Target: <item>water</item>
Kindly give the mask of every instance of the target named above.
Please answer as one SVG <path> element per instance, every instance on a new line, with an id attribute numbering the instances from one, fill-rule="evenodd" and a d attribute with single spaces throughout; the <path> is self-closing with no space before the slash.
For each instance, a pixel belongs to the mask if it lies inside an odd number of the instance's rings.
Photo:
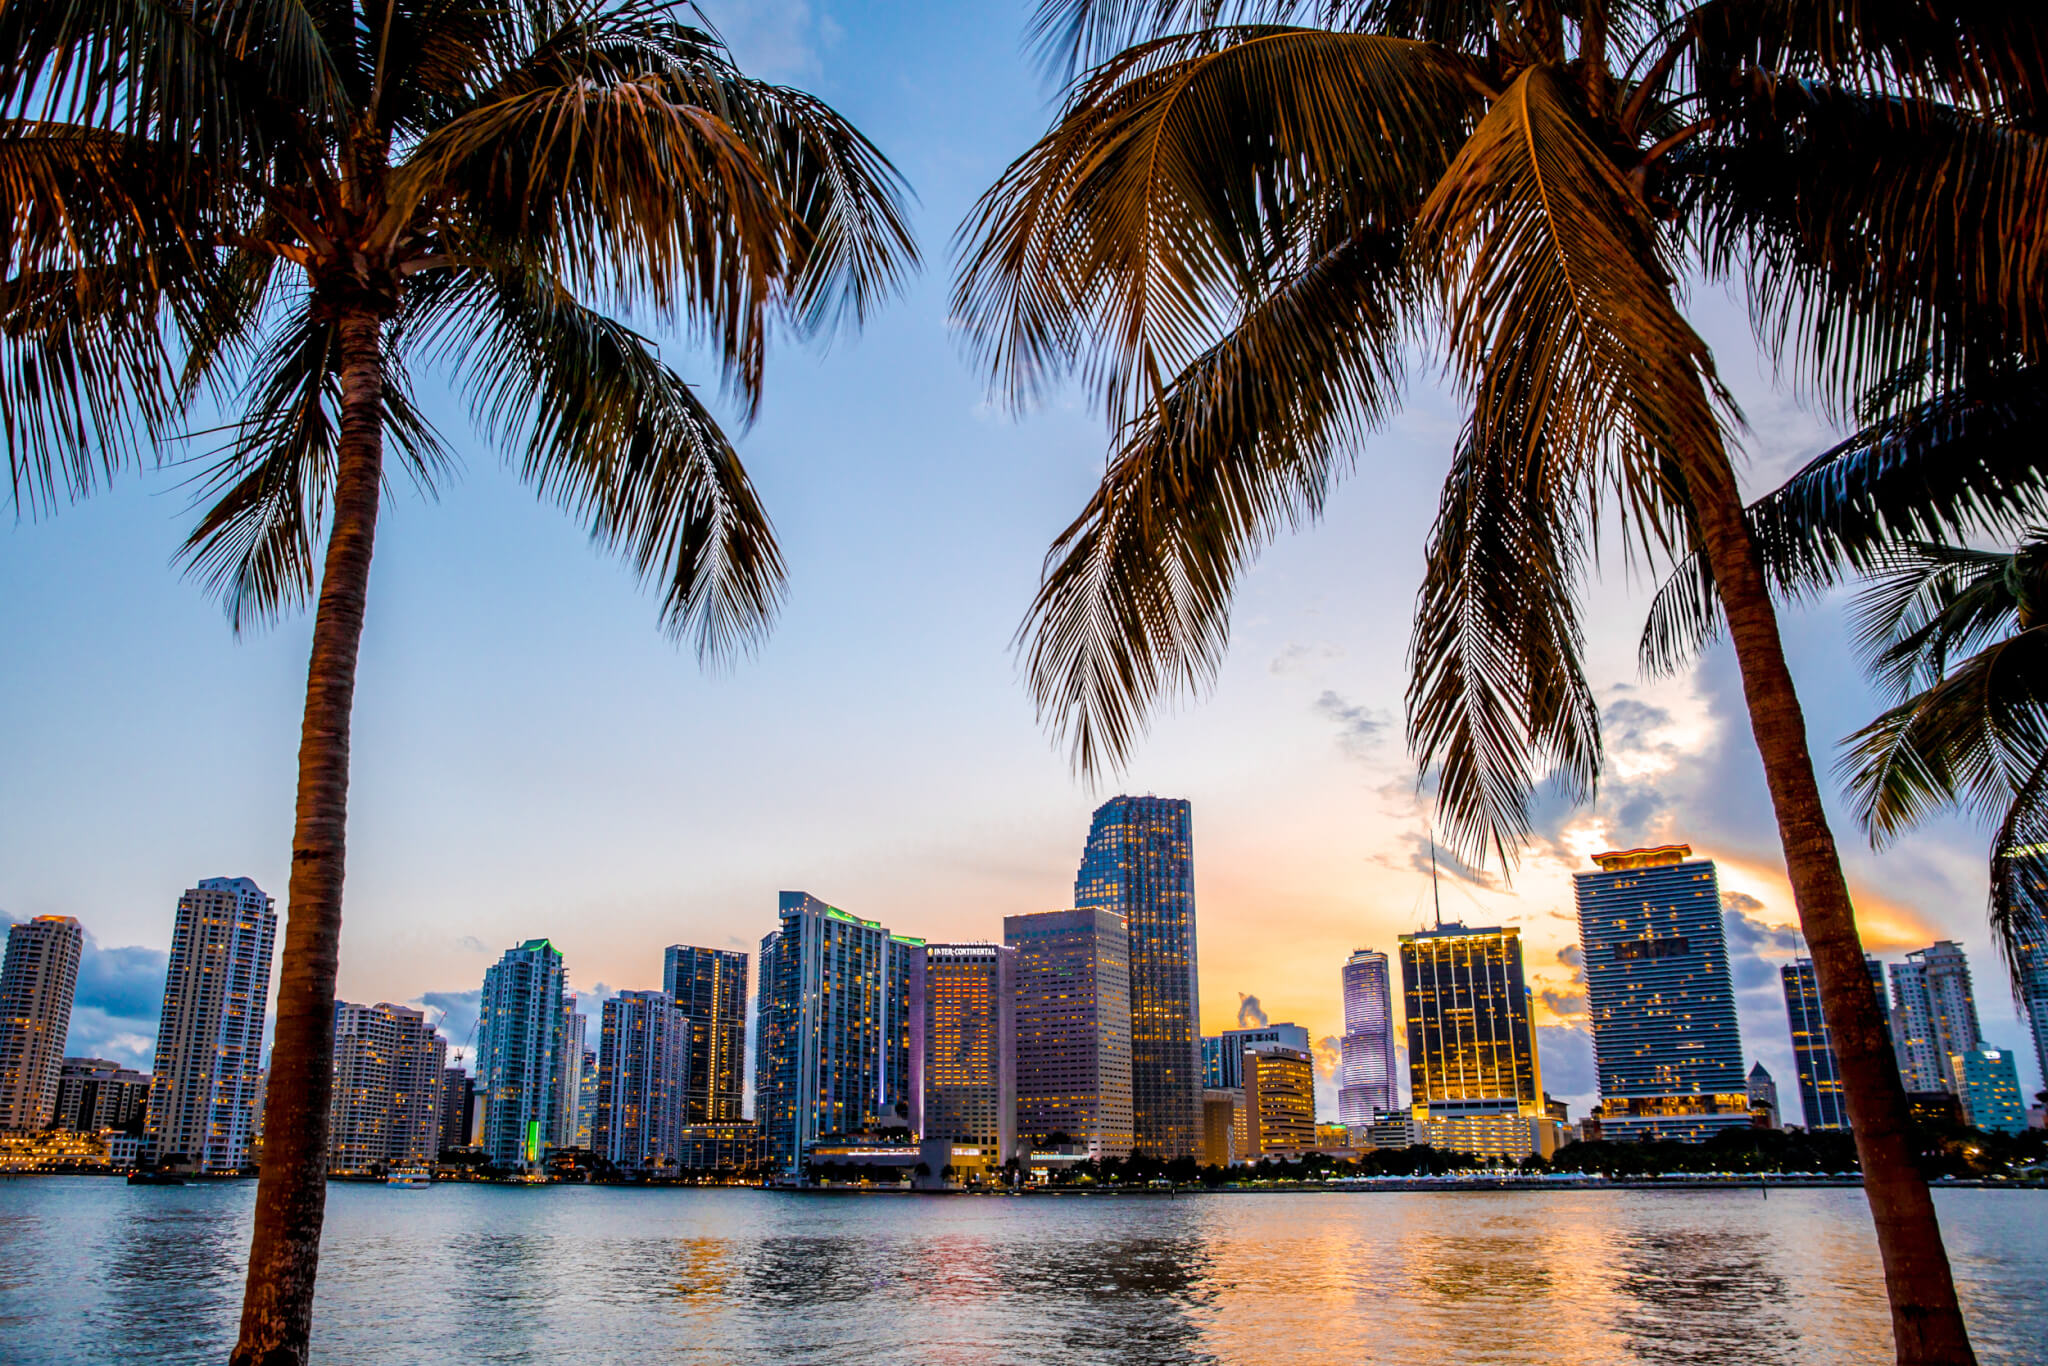
<path id="1" fill-rule="evenodd" d="M 1856 1190 L 1651 1192 L 1218 1194 L 1213 1196 L 998 1198 L 804 1197 L 750 1190 L 331 1186 L 313 1354 L 323 1362 L 667 1362 L 959 1366 L 1246 1363 L 1881 1363 L 1892 1357 L 1869 1216 Z M 232 1344 L 254 1184 L 145 1188 L 91 1177 L 0 1181 L 0 1360 L 11 1366 L 127 1361 L 220 1363 Z M 2048 1362 L 2048 1192 L 1951 1190 L 1937 1197 L 1971 1328 L 1985 1363 Z"/>

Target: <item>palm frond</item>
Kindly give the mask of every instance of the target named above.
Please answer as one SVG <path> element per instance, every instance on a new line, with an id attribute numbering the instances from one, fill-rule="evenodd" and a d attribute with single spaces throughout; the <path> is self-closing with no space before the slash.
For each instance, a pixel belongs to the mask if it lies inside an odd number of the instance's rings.
<path id="1" fill-rule="evenodd" d="M 1039 714 L 1068 745 L 1077 769 L 1092 776 L 1125 760 L 1162 693 L 1206 684 L 1223 655 L 1233 588 L 1243 567 L 1278 531 L 1317 517 L 1329 487 L 1366 431 L 1382 421 L 1399 391 L 1398 341 L 1416 289 L 1402 268 L 1399 239 L 1344 242 L 1257 303 L 1230 334 L 1175 379 L 1163 403 L 1127 428 L 1096 495 L 1049 551 L 1042 583 L 1018 636 L 1028 642 L 1027 671 Z"/>
<path id="2" fill-rule="evenodd" d="M 2048 749 L 2044 749 L 2017 789 L 1992 839 L 1990 917 L 1994 938 L 2016 990 L 2031 956 L 2048 954 Z"/>
<path id="3" fill-rule="evenodd" d="M 1851 575 L 1880 568 L 1887 548 L 1902 541 L 1963 539 L 1973 535 L 2013 535 L 2040 512 L 2048 492 L 2048 463 L 2038 458 L 2038 435 L 2048 424 L 2048 367 L 2035 366 L 1942 394 L 1903 414 L 1874 424 L 1818 456 L 1778 489 L 1751 504 L 1745 514 L 1774 591 L 1788 598 L 1817 595 Z M 1653 601 L 1640 646 L 1643 669 L 1655 677 L 1685 668 L 1719 629 L 1720 603 L 1704 555 L 1694 552 L 1680 562 Z"/>
<path id="4" fill-rule="evenodd" d="M 761 639 L 781 599 L 784 569 L 772 528 L 734 449 L 693 391 L 629 328 L 579 303 L 560 282 L 539 269 L 511 270 L 459 281 L 411 324 L 461 376 L 478 420 L 519 454 L 519 473 L 536 491 L 587 522 L 594 541 L 623 555 L 639 577 L 661 587 L 663 624 L 673 635 L 690 638 L 701 658 L 720 664 Z"/>
<path id="5" fill-rule="evenodd" d="M 2010 629 L 2019 614 L 2006 573 L 2012 555 L 1917 541 L 1893 547 L 1850 605 L 1852 634 L 1870 677 L 1895 703 L 1946 675 L 1949 659 L 1968 653 Z"/>
<path id="6" fill-rule="evenodd" d="M 963 225 L 954 308 L 996 387 L 1020 404 L 1069 371 L 1078 371 L 1118 427 L 1163 397 L 1167 378 L 1185 371 L 1234 324 L 1245 305 L 1363 226 L 1375 232 L 1401 230 L 1467 130 L 1477 99 L 1460 60 L 1414 42 L 1300 29 L 1212 30 L 1136 47 L 1091 74 L 1074 92 L 1052 132 L 1006 170 Z"/>

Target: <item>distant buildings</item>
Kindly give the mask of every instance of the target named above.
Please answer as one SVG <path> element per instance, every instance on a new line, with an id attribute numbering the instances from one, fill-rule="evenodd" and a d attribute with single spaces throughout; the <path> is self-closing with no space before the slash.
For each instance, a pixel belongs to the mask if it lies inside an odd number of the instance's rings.
<path id="1" fill-rule="evenodd" d="M 247 1164 L 262 1081 L 261 1054 L 277 920 L 271 899 L 249 878 L 205 879 L 181 896 L 177 909 L 157 1039 L 147 1129 L 150 1151 L 160 1163 L 179 1157 L 201 1172 L 240 1170 Z"/>
<path id="2" fill-rule="evenodd" d="M 1690 846 L 1670 845 L 1595 855 L 1600 871 L 1576 874 L 1574 879 L 1601 1104 L 1595 1113 L 1600 1133 L 1607 1140 L 1670 1139 L 1698 1141 L 1721 1129 L 1751 1126 L 1715 866 L 1711 861 L 1690 859 Z"/>
<path id="3" fill-rule="evenodd" d="M 679 1133 L 677 1159 L 678 1167 L 685 1172 L 752 1175 L 767 1162 L 762 1132 L 752 1121 L 740 1121 L 685 1125 Z"/>
<path id="4" fill-rule="evenodd" d="M 1135 1147 L 1164 1158 L 1194 1154 L 1201 1145 L 1201 1069 L 1196 925 L 1190 804 L 1184 799 L 1119 796 L 1096 809 L 1075 885 L 1076 907 L 1114 911 L 1126 921 L 1129 949 L 1133 1123 Z"/>
<path id="5" fill-rule="evenodd" d="M 597 1102 L 592 1137 L 594 1151 L 622 1171 L 634 1173 L 679 1167 L 690 1052 L 690 1021 L 665 991 L 622 991 L 604 1003 L 599 1057 Z"/>
<path id="6" fill-rule="evenodd" d="M 479 1141 L 491 1163 L 506 1168 L 535 1168 L 543 1162 L 554 1130 L 558 1101 L 555 1077 L 560 1066 L 565 1020 L 565 971 L 561 954 L 547 939 L 533 939 L 509 950 L 486 972 L 479 1008 L 476 1083 L 481 1112 Z"/>
<path id="7" fill-rule="evenodd" d="M 140 1134 L 144 1130 L 152 1078 L 147 1074 L 131 1070 L 116 1062 L 97 1058 L 64 1058 L 60 1066 L 53 1128 L 94 1134 L 109 1129 Z"/>
<path id="8" fill-rule="evenodd" d="M 1376 1112 L 1398 1108 L 1399 1093 L 1389 961 L 1385 953 L 1361 947 L 1342 966 L 1341 979 L 1344 1020 L 1337 1101 L 1338 1121 L 1350 1128 L 1371 1125 Z"/>
<path id="9" fill-rule="evenodd" d="M 1313 1048 L 1309 1032 L 1305 1027 L 1290 1022 L 1224 1031 L 1218 1036 L 1204 1036 L 1201 1040 L 1205 1089 L 1234 1089 L 1242 1086 L 1242 1057 L 1246 1051 L 1266 1051 L 1276 1048 L 1287 1048 L 1312 1054 Z"/>
<path id="10" fill-rule="evenodd" d="M 1762 1115 L 1765 1128 L 1776 1129 L 1781 1128 L 1781 1116 L 1778 1092 L 1773 1078 L 1760 1062 L 1756 1062 L 1748 1075 L 1746 1092 L 1752 1115 Z"/>
<path id="11" fill-rule="evenodd" d="M 439 1156 L 442 1088 L 448 1046 L 419 1010 L 387 1003 L 366 1006 L 336 1001 L 332 1104 L 329 1127 L 329 1170 L 340 1173 L 366 1172 L 375 1167 L 430 1164 Z"/>
<path id="12" fill-rule="evenodd" d="M 4 961 L 0 961 L 0 1132 L 36 1132 L 49 1126 L 56 1111 L 58 1079 L 67 1040 L 84 935 L 77 919 L 47 914 L 9 926 Z"/>
<path id="13" fill-rule="evenodd" d="M 576 1134 L 574 1146 L 585 1149 L 593 1149 L 599 1089 L 599 1055 L 594 1049 L 586 1048 L 582 1053 L 576 1116 Z"/>
<path id="14" fill-rule="evenodd" d="M 1250 1129 L 1250 1144 L 1244 1158 L 1251 1161 L 1268 1154 L 1304 1152 L 1317 1146 L 1314 1107 L 1314 1070 L 1312 1054 L 1289 1047 L 1247 1048 L 1241 1056 L 1245 1116 Z"/>
<path id="15" fill-rule="evenodd" d="M 996 1148 L 999 1163 L 1016 1153 L 1016 949 L 989 943 L 927 944 L 924 988 L 922 1137 Z"/>
<path id="16" fill-rule="evenodd" d="M 1908 1092 L 1959 1091 L 1951 1059 L 1973 1047 L 1982 1036 L 1967 961 L 1959 943 L 1943 940 L 1926 949 L 1907 953 L 1905 961 L 1891 964 L 1893 1037 L 1902 1079 Z"/>
<path id="17" fill-rule="evenodd" d="M 667 947 L 664 957 L 664 988 L 691 1022 L 691 1043 L 685 1104 L 686 1124 L 734 1123 L 742 1117 L 745 1086 L 746 1021 L 749 959 L 745 952 L 677 945 Z"/>
<path id="18" fill-rule="evenodd" d="M 2035 1051 L 2037 1071 L 2043 1090 L 2048 1090 L 2048 934 L 2029 928 L 2021 931 L 2018 961 L 2017 992 L 2027 1016 Z"/>
<path id="19" fill-rule="evenodd" d="M 1850 1128 L 1846 1100 L 1838 1063 L 1822 1013 L 1820 995 L 1814 967 L 1809 959 L 1797 958 L 1780 969 L 1805 1125 L 1810 1130 L 1844 1130 Z M 1885 970 L 1876 958 L 1865 956 L 1866 967 L 1874 983 L 1881 1016 L 1889 1033 L 1890 1019 L 1884 1004 Z"/>
<path id="20" fill-rule="evenodd" d="M 1004 917 L 1004 943 L 1014 951 L 1018 1134 L 1040 1145 L 1061 1134 L 1097 1159 L 1128 1156 L 1134 1144 L 1130 1015 L 1131 1009 L 1127 929 L 1122 915 L 1103 909 L 1075 909 Z"/>
<path id="21" fill-rule="evenodd" d="M 1950 1070 L 1957 1080 L 1956 1096 L 1960 1102 L 1965 1123 L 1982 1130 L 2021 1133 L 2028 1127 L 2026 1107 L 2018 1079 L 2014 1052 L 1994 1048 L 1978 1043 L 1952 1057 Z"/>
<path id="22" fill-rule="evenodd" d="M 578 1141 L 579 1115 L 584 1088 L 583 1069 L 587 1054 L 586 1043 L 588 1017 L 576 1010 L 577 997 L 565 995 L 562 1034 L 553 1078 L 549 1146 L 558 1149 L 585 1146 Z"/>
<path id="23" fill-rule="evenodd" d="M 475 1086 L 471 1076 L 461 1067 L 449 1067 L 443 1069 L 439 1116 L 439 1149 L 450 1150 L 467 1146 L 472 1142 Z"/>
<path id="24" fill-rule="evenodd" d="M 764 938 L 761 949 L 756 1110 L 772 1162 L 785 1171 L 798 1171 L 811 1144 L 824 1135 L 852 1132 L 884 1118 L 916 1129 L 915 1109 L 921 1102 L 920 1053 L 912 1037 L 923 1029 L 924 941 L 891 934 L 881 923 L 856 918 L 806 893 L 785 891 L 779 897 L 779 928 Z"/>

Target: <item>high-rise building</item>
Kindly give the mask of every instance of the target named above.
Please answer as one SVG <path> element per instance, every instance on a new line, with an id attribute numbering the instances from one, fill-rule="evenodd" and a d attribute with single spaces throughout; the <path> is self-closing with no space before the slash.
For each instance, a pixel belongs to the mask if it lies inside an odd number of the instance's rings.
<path id="1" fill-rule="evenodd" d="M 665 991 L 623 991 L 604 1003 L 596 1115 L 592 1136 L 595 1152 L 622 1170 L 632 1172 L 675 1168 L 679 1165 L 692 1023 Z"/>
<path id="2" fill-rule="evenodd" d="M 1376 1112 L 1398 1108 L 1399 1091 L 1391 991 L 1390 965 L 1386 953 L 1360 948 L 1353 953 L 1340 970 L 1345 1028 L 1340 1044 L 1340 1071 L 1337 1104 L 1339 1122 L 1351 1128 L 1371 1125 Z"/>
<path id="3" fill-rule="evenodd" d="M 157 1040 L 147 1130 L 150 1151 L 160 1163 L 181 1157 L 199 1172 L 236 1171 L 247 1165 L 263 1078 L 261 1052 L 277 923 L 272 899 L 248 878 L 205 879 L 181 896 L 177 909 Z"/>
<path id="4" fill-rule="evenodd" d="M 553 1114 L 549 1139 L 551 1148 L 567 1148 L 579 1146 L 577 1139 L 578 1117 L 583 1087 L 583 1063 L 586 1053 L 587 1017 L 576 1010 L 577 997 L 565 996 L 563 1027 L 558 1064 L 553 1083 Z"/>
<path id="5" fill-rule="evenodd" d="M 1266 1051 L 1276 1048 L 1285 1048 L 1313 1054 L 1313 1048 L 1308 1029 L 1297 1024 L 1284 1022 L 1265 1026 L 1227 1030 L 1216 1036 L 1202 1036 L 1201 1043 L 1205 1089 L 1235 1089 L 1242 1086 L 1242 1056 L 1247 1050 Z"/>
<path id="6" fill-rule="evenodd" d="M 1957 1094 L 1965 1122 L 1977 1129 L 2017 1134 L 2025 1131 L 2028 1125 L 2026 1106 L 2018 1080 L 2015 1054 L 2010 1050 L 1992 1048 L 1980 1042 L 1951 1059 L 1951 1074 L 1957 1078 Z"/>
<path id="7" fill-rule="evenodd" d="M 1595 1112 L 1601 1135 L 1612 1142 L 1651 1139 L 1702 1140 L 1721 1129 L 1751 1126 L 1716 870 L 1711 860 L 1694 860 L 1686 844 L 1596 854 L 1599 871 L 1576 874 L 1574 880 L 1601 1105 Z"/>
<path id="8" fill-rule="evenodd" d="M 806 893 L 786 891 L 779 896 L 779 928 L 763 940 L 757 1036 L 761 1053 L 755 1108 L 774 1164 L 787 1173 L 799 1170 L 810 1146 L 821 1136 L 857 1131 L 875 1123 L 916 1127 L 922 1099 L 921 1036 L 923 1027 L 924 941 L 896 935 L 877 922 L 859 919 Z"/>
<path id="9" fill-rule="evenodd" d="M 470 1143 L 473 1130 L 474 1081 L 462 1067 L 443 1068 L 439 1118 L 438 1146 L 442 1150 L 462 1148 Z"/>
<path id="10" fill-rule="evenodd" d="M 0 961 L 0 1131 L 38 1131 L 50 1126 L 56 1110 L 58 1078 L 64 1055 L 82 951 L 83 932 L 78 921 L 69 916 L 44 915 L 9 926 L 4 961 Z"/>
<path id="11" fill-rule="evenodd" d="M 718 1124 L 739 1121 L 744 1106 L 746 1027 L 749 958 L 745 952 L 674 945 L 665 950 L 664 987 L 690 1020 L 692 1026 L 689 1089 L 686 1095 L 686 1124 Z"/>
<path id="12" fill-rule="evenodd" d="M 63 1058 L 60 1068 L 54 1122 L 54 1128 L 90 1133 L 108 1129 L 140 1134 L 145 1126 L 151 1077 L 110 1060 L 94 1058 Z"/>
<path id="13" fill-rule="evenodd" d="M 1112 910 L 1124 918 L 1129 944 L 1133 1117 L 1136 1148 L 1164 1158 L 1196 1154 L 1203 1138 L 1199 1095 L 1203 1087 L 1200 1046 L 1196 919 L 1190 803 L 1182 799 L 1118 796 L 1097 809 L 1075 883 L 1076 907 Z"/>
<path id="14" fill-rule="evenodd" d="M 1517 1115 L 1536 1119 L 1544 1114 L 1540 1061 L 1536 1048 L 1531 994 L 1527 984 L 1517 928 L 1471 928 L 1452 922 L 1433 929 L 1400 936 L 1399 949 L 1410 1063 L 1411 1112 L 1416 1121 L 1465 1115 Z"/>
<path id="15" fill-rule="evenodd" d="M 2048 934 L 2029 926 L 2023 927 L 2019 935 L 2017 992 L 2027 1017 L 2034 1045 L 2038 1076 L 2043 1090 L 2048 1090 Z"/>
<path id="16" fill-rule="evenodd" d="M 599 1057 L 594 1050 L 586 1048 L 582 1054 L 581 1073 L 578 1097 L 575 1146 L 586 1149 L 593 1149 L 599 1090 Z"/>
<path id="17" fill-rule="evenodd" d="M 1779 1098 L 1773 1077 L 1758 1061 L 1753 1066 L 1747 1078 L 1746 1093 L 1753 1116 L 1762 1115 L 1765 1128 L 1776 1129 L 1781 1128 L 1781 1116 Z"/>
<path id="18" fill-rule="evenodd" d="M 1204 1118 L 1204 1148 L 1201 1159 L 1204 1165 L 1227 1168 L 1235 1162 L 1247 1159 L 1249 1144 L 1249 1125 L 1245 1110 L 1245 1092 L 1241 1089 L 1206 1088 L 1203 1094 Z"/>
<path id="19" fill-rule="evenodd" d="M 335 1005 L 334 1081 L 329 1126 L 329 1170 L 342 1173 L 366 1172 L 374 1166 L 426 1164 L 437 1158 L 441 1123 L 440 1105 L 447 1046 L 421 1011 L 389 1003 L 360 1005 L 337 1001 Z"/>
<path id="20" fill-rule="evenodd" d="M 1313 1059 L 1310 1053 L 1291 1048 L 1246 1049 L 1240 1057 L 1245 1111 L 1250 1130 L 1249 1159 L 1279 1153 L 1298 1153 L 1316 1147 Z"/>
<path id="21" fill-rule="evenodd" d="M 990 943 L 928 944 L 925 949 L 922 1138 L 995 1148 L 999 1164 L 1016 1152 L 1016 1105 L 1015 949 Z"/>
<path id="22" fill-rule="evenodd" d="M 1017 1124 L 1020 1137 L 1042 1143 L 1062 1133 L 1096 1159 L 1128 1156 L 1133 1146 L 1129 960 L 1127 929 L 1122 915 L 1103 909 L 1074 909 L 1004 917 L 1005 944 L 1014 950 Z"/>
<path id="23" fill-rule="evenodd" d="M 1798 958 L 1780 968 L 1805 1126 L 1809 1129 L 1840 1130 L 1850 1128 L 1845 1092 L 1838 1064 L 1823 1015 L 1816 974 L 1810 959 Z M 1866 956 L 1866 966 L 1874 984 L 1881 1014 L 1889 1037 L 1889 1013 L 1885 1008 L 1885 971 L 1878 959 Z"/>
<path id="24" fill-rule="evenodd" d="M 1951 1059 L 1972 1049 L 1982 1037 L 1967 960 L 1959 943 L 1939 940 L 1929 948 L 1908 953 L 1903 962 L 1891 964 L 1893 1037 L 1903 1082 L 1908 1092 L 1959 1091 Z"/>
<path id="25" fill-rule="evenodd" d="M 560 952 L 547 939 L 533 939 L 509 950 L 486 972 L 479 1006 L 476 1085 L 480 1107 L 480 1142 L 492 1164 L 507 1168 L 534 1167 L 544 1161 L 555 1127 L 558 1094 L 555 1081 L 563 1049 L 566 974 Z"/>

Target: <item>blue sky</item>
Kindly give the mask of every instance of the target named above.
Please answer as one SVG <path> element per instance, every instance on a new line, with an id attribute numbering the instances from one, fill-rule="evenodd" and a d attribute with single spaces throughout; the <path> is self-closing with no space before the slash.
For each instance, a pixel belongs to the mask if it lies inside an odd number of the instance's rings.
<path id="1" fill-rule="evenodd" d="M 1034 721 L 1009 645 L 1049 539 L 1077 513 L 1100 470 L 1105 435 L 1074 393 L 1016 421 L 989 402 L 947 319 L 950 236 L 973 198 L 1045 125 L 1051 93 L 1022 51 L 1026 7 L 795 4 L 710 7 L 749 69 L 816 90 L 865 128 L 911 179 L 926 268 L 862 336 L 772 353 L 763 416 L 739 444 L 782 537 L 792 593 L 772 638 L 754 659 L 713 677 L 658 632 L 654 598 L 512 480 L 447 399 L 434 400 L 467 471 L 433 504 L 401 489 L 381 526 L 357 705 L 342 996 L 454 1007 L 504 946 L 540 934 L 556 940 L 583 992 L 658 985 L 663 945 L 680 941 L 751 948 L 772 924 L 777 889 L 802 888 L 903 931 L 935 938 L 995 936 L 1003 914 L 1065 905 L 1092 806 L 1117 790 L 1182 795 L 1194 801 L 1205 1028 L 1233 1023 L 1246 995 L 1271 1018 L 1338 1032 L 1338 966 L 1354 946 L 1386 947 L 1430 913 L 1424 830 L 1399 732 L 1402 662 L 1423 544 L 1459 410 L 1422 354 L 1406 410 L 1366 447 L 1319 527 L 1273 546 L 1243 583 L 1228 662 L 1214 689 L 1163 714 L 1126 774 L 1095 788 L 1080 783 Z M 234 639 L 215 606 L 167 563 L 190 519 L 181 470 L 126 477 L 107 495 L 1 532 L 0 911 L 77 915 L 97 945 L 71 1048 L 143 1060 L 177 893 L 203 876 L 248 875 L 282 898 L 288 860 L 294 757 L 309 620 Z M 1614 744 L 1610 781 L 1594 809 L 1550 812 L 1511 888 L 1488 876 L 1445 878 L 1445 916 L 1522 925 L 1544 1009 L 1550 1089 L 1584 1101 L 1592 1077 L 1572 968 L 1569 875 L 1593 848 L 1677 837 L 1722 861 L 1748 1048 L 1790 1089 L 1789 1042 L 1773 967 L 1796 943 L 1773 828 L 1725 649 L 1689 677 L 1646 686 L 1632 664 L 1646 586 L 1615 567 L 1591 594 L 1593 669 Z M 1992 1042 L 2025 1047 L 1984 933 L 1982 834 L 1944 823 L 1877 857 L 1863 848 L 1838 807 L 1839 828 L 1873 945 L 1891 956 L 1944 935 L 1966 943 Z M 1702 286 L 1693 307 L 1749 417 L 1747 486 L 1760 489 L 1826 443 L 1830 430 L 1758 361 L 1739 307 Z M 1818 753 L 1873 714 L 1832 603 L 1788 616 L 1788 634 Z M 713 373 L 678 343 L 667 352 L 693 380 Z"/>

